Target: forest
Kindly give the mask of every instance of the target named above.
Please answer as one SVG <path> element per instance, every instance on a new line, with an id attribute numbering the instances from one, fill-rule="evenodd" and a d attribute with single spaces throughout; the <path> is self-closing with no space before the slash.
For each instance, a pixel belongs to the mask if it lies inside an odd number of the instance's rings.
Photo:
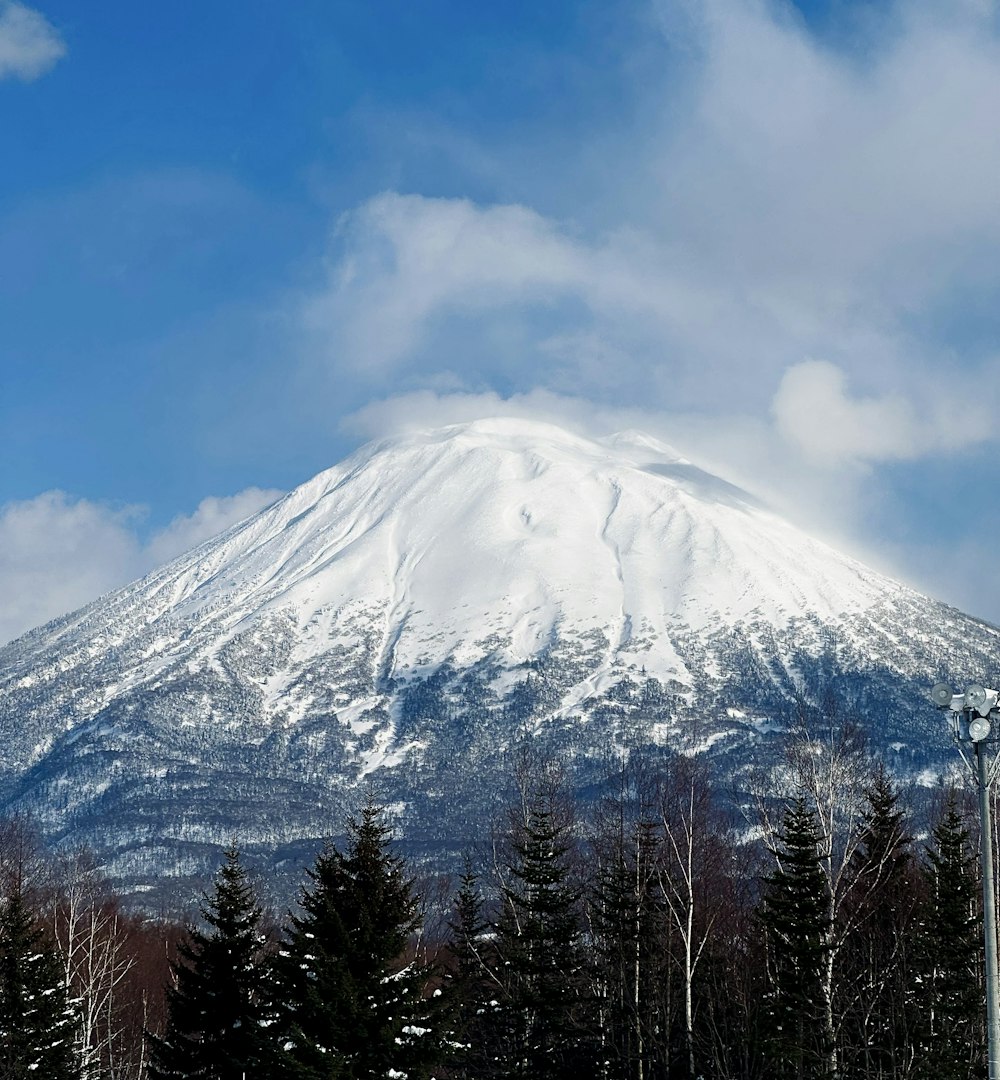
<path id="1" fill-rule="evenodd" d="M 633 759 L 610 774 L 602 792 L 575 798 L 564 765 L 525 757 L 510 770 L 508 805 L 453 878 L 430 875 L 400 853 L 394 820 L 373 787 L 304 874 L 298 900 L 285 912 L 267 910 L 235 843 L 227 850 L 195 916 L 183 921 L 126 906 L 87 852 L 49 853 L 25 819 L 7 820 L 0 829 L 0 1080 L 44 1077 L 48 1080 L 331 1080 L 335 1078 L 584 1080 L 965 1080 L 986 1075 L 978 838 L 968 790 L 942 787 L 919 815 L 858 731 L 846 726 L 817 735 L 790 734 L 784 767 L 746 783 L 738 800 L 712 776 L 710 755 L 678 755 L 652 771 Z"/>

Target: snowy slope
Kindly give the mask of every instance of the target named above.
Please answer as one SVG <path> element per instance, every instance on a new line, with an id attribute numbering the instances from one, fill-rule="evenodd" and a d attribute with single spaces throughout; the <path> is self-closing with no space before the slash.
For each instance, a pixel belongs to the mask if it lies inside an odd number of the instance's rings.
<path id="1" fill-rule="evenodd" d="M 6 800 L 41 808 L 50 824 L 105 848 L 144 849 L 139 876 L 177 856 L 149 855 L 151 834 L 165 828 L 173 843 L 213 843 L 236 819 L 260 843 L 287 843 L 316 832 L 323 814 L 338 812 L 352 785 L 378 771 L 419 821 L 456 753 L 484 760 L 508 751 L 517 733 L 568 729 L 563 742 L 671 744 L 694 711 L 717 717 L 714 733 L 748 747 L 791 697 L 810 691 L 812 663 L 843 674 L 878 668 L 884 686 L 952 670 L 996 656 L 997 631 L 917 595 L 804 534 L 741 492 L 638 432 L 592 442 L 547 424 L 500 418 L 392 439 L 366 447 L 266 509 L 144 579 L 0 650 L 0 732 L 5 748 Z M 210 789 L 224 775 L 235 801 L 227 811 Z M 108 815 L 125 811 L 117 833 Z"/>
<path id="2" fill-rule="evenodd" d="M 828 621 L 867 608 L 899 588 L 756 506 L 749 496 L 697 469 L 660 443 L 633 433 L 594 443 L 551 426 L 519 420 L 492 420 L 376 444 L 301 486 L 271 507 L 42 639 L 23 656 L 27 666 L 54 641 L 72 639 L 98 616 L 108 631 L 89 646 L 118 647 L 158 620 L 212 626 L 211 642 L 192 650 L 185 634 L 165 628 L 129 681 L 154 677 L 165 655 L 211 655 L 249 625 L 275 611 L 291 617 L 303 632 L 295 655 L 325 648 L 339 615 L 360 605 L 378 611 L 382 640 L 376 658 L 380 678 L 434 668 L 448 658 L 478 659 L 483 639 L 499 634 L 509 659 L 524 660 L 544 648 L 558 628 L 611 633 L 613 652 L 633 654 L 654 673 L 672 674 L 677 660 L 651 644 L 669 638 L 669 627 L 679 621 L 696 630 L 755 618 L 777 625 L 808 614 Z"/>

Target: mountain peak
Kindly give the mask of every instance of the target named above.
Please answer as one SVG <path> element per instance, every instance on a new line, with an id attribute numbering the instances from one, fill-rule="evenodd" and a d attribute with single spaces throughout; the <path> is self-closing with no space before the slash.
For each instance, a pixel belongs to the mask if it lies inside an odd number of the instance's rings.
<path id="1" fill-rule="evenodd" d="M 497 417 L 389 438 L 366 446 L 262 511 L 108 600 L 110 606 L 141 606 L 144 620 L 201 618 L 211 610 L 232 634 L 268 612 L 286 611 L 302 626 L 324 613 L 363 603 L 383 613 L 393 674 L 443 662 L 478 636 L 504 641 L 510 657 L 532 655 L 562 627 L 582 632 L 613 627 L 618 648 L 656 671 L 669 675 L 676 660 L 661 648 L 640 644 L 665 639 L 675 622 L 697 627 L 762 619 L 780 626 L 795 618 L 835 619 L 864 609 L 896 586 L 781 520 L 740 489 L 694 465 L 664 443 L 634 430 L 596 440 L 532 419 Z"/>
<path id="2" fill-rule="evenodd" d="M 847 663 L 885 675 L 886 685 L 857 691 L 889 708 L 901 679 L 949 672 L 941 659 L 995 654 L 998 635 L 840 555 L 755 503 L 750 496 L 638 431 L 593 440 L 545 423 L 500 417 L 371 443 L 255 515 L 147 577 L 0 650 L 0 744 L 6 748 L 0 798 L 9 808 L 30 808 L 74 841 L 114 852 L 112 871 L 144 881 L 168 859 L 198 861 L 197 845 L 224 843 L 236 832 L 271 849 L 328 831 L 331 813 L 341 818 L 357 782 L 375 772 L 419 832 L 461 836 L 461 822 L 484 809 L 482 776 L 520 739 L 548 738 L 554 749 L 593 759 L 631 745 L 655 754 L 695 730 L 746 749 Z"/>
<path id="3" fill-rule="evenodd" d="M 446 444 L 460 451 L 472 445 L 502 447 L 511 450 L 540 450 L 546 447 L 601 458 L 617 458 L 637 462 L 653 459 L 680 462 L 686 460 L 667 444 L 637 429 L 630 429 L 599 438 L 572 431 L 553 422 L 523 417 L 497 415 L 437 428 L 416 430 L 371 444 L 379 449 L 417 444 Z M 364 447 L 359 453 L 369 452 L 372 447 Z"/>

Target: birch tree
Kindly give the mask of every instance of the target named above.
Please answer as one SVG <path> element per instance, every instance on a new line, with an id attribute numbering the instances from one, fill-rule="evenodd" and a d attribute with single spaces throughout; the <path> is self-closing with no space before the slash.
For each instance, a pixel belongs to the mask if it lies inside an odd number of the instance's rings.
<path id="1" fill-rule="evenodd" d="M 79 1046 L 83 1077 L 88 1078 L 102 1074 L 114 1080 L 122 1074 L 120 1068 L 126 1056 L 123 1044 L 124 1027 L 121 1015 L 119 994 L 135 960 L 129 948 L 130 921 L 121 913 L 120 906 L 90 853 L 83 851 L 58 859 L 56 867 L 56 886 L 51 904 L 51 927 L 59 950 L 65 989 L 79 1004 Z"/>
<path id="2" fill-rule="evenodd" d="M 660 889 L 678 944 L 673 959 L 679 969 L 683 1004 L 684 1048 L 688 1077 L 698 1076 L 695 1005 L 697 974 L 709 948 L 725 905 L 730 847 L 723 823 L 717 811 L 706 764 L 698 758 L 681 755 L 673 760 L 660 781 L 659 806 L 662 841 L 657 865 Z"/>

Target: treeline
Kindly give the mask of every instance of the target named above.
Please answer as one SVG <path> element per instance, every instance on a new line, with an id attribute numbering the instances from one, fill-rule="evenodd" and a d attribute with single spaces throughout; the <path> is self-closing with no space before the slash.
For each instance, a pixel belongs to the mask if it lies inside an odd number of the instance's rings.
<path id="1" fill-rule="evenodd" d="M 654 774 L 626 766 L 585 810 L 575 803 L 557 765 L 526 762 L 516 773 L 507 814 L 472 852 L 460 879 L 431 897 L 394 847 L 391 822 L 373 795 L 349 822 L 345 845 L 327 845 L 309 871 L 296 908 L 281 920 L 263 911 L 237 850 L 228 851 L 195 925 L 185 929 L 126 915 L 85 856 L 63 861 L 58 874 L 32 867 L 16 827 L 0 840 L 4 895 L 0 927 L 0 1079 L 43 1076 L 52 1080 L 331 1080 L 335 1078 L 597 1080 L 965 1080 L 986 1075 L 978 868 L 963 793 L 941 790 L 929 834 L 917 841 L 895 783 L 851 730 L 792 741 L 785 769 L 756 784 L 739 814 L 724 811 L 704 756 L 678 756 Z"/>

